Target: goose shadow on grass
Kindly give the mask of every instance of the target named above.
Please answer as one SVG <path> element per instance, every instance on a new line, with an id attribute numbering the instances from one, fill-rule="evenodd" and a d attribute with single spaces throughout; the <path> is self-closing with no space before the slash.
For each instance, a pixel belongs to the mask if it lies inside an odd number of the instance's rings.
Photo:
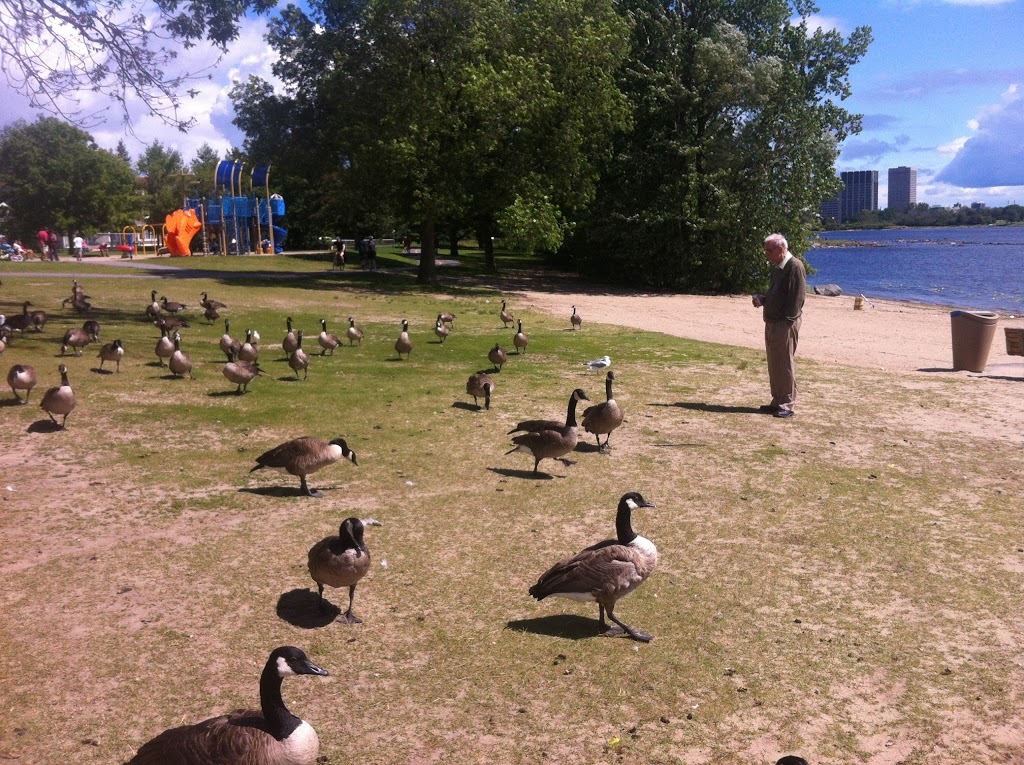
<path id="1" fill-rule="evenodd" d="M 218 391 L 212 391 L 207 394 L 210 397 L 216 397 L 239 396 L 246 395 L 249 391 L 243 391 L 239 392 L 235 390 L 220 390 Z"/>
<path id="2" fill-rule="evenodd" d="M 96 367 L 91 367 L 90 371 L 96 374 L 103 375 L 108 375 L 115 374 L 115 370 Z"/>
<path id="3" fill-rule="evenodd" d="M 271 497 L 298 497 L 302 498 L 306 497 L 298 486 L 284 485 L 279 486 L 249 487 L 242 487 L 238 489 L 239 492 Z M 312 489 L 323 491 L 325 487 L 309 487 Z"/>
<path id="4" fill-rule="evenodd" d="M 27 401 L 19 399 L 14 399 L 5 397 L 0 400 L 0 407 L 15 407 L 24 405 L 28 403 Z"/>
<path id="5" fill-rule="evenodd" d="M 475 412 L 484 411 L 484 406 L 461 401 L 457 401 L 452 403 L 452 408 L 455 408 Z"/>
<path id="6" fill-rule="evenodd" d="M 316 592 L 306 588 L 296 588 L 280 595 L 277 605 L 277 613 L 280 618 L 297 627 L 304 629 L 313 629 L 325 627 L 330 624 L 341 614 L 341 609 L 325 598 L 322 611 L 318 604 L 319 599 Z"/>
<path id="7" fill-rule="evenodd" d="M 759 407 L 745 406 L 736 406 L 717 404 L 711 404 L 704 402 L 676 402 L 672 403 L 652 403 L 648 406 L 659 407 L 672 407 L 704 412 L 717 413 L 750 414 L 755 414 L 764 416 L 766 413 L 760 410 Z"/>
<path id="8" fill-rule="evenodd" d="M 489 467 L 490 471 L 506 477 L 536 480 L 548 480 L 565 478 L 566 476 L 551 474 L 540 471 L 536 473 L 529 469 L 524 470 Z"/>
<path id="9" fill-rule="evenodd" d="M 558 614 L 540 617 L 507 621 L 506 629 L 517 632 L 525 632 L 533 634 L 577 640 L 596 637 L 600 635 L 599 626 L 597 620 L 573 614 Z"/>
<path id="10" fill-rule="evenodd" d="M 38 420 L 30 424 L 27 429 L 27 432 L 32 433 L 55 433 L 65 431 L 65 427 L 48 419 L 43 420 Z"/>

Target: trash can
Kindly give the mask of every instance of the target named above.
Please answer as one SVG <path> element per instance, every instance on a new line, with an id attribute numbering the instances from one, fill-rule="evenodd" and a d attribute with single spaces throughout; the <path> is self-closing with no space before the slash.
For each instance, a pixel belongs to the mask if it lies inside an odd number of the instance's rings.
<path id="1" fill-rule="evenodd" d="M 950 312 L 951 320 L 953 367 L 956 370 L 966 370 L 979 373 L 984 371 L 995 332 L 998 315 L 991 312 L 975 312 L 958 310 Z"/>

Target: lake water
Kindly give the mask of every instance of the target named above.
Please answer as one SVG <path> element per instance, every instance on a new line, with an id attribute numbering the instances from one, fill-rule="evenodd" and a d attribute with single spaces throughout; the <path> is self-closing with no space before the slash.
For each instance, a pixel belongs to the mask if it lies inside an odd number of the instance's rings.
<path id="1" fill-rule="evenodd" d="M 844 247 L 817 247 L 804 254 L 817 273 L 808 276 L 808 285 L 838 284 L 846 295 L 862 294 L 870 298 L 912 301 L 968 309 L 1024 314 L 1024 227 L 924 228 L 821 232 L 820 239 L 855 241 L 863 245 Z"/>

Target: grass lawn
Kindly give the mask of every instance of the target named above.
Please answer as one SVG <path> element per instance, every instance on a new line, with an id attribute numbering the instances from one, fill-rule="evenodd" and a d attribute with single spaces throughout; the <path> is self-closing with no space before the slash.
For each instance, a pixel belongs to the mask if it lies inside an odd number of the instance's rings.
<path id="1" fill-rule="evenodd" d="M 85 264 L 32 264 L 33 273 L 59 265 L 61 276 L 18 276 L 17 264 L 0 264 L 0 311 L 13 314 L 24 299 L 51 313 L 44 332 L 16 336 L 1 361 L 34 365 L 41 379 L 27 407 L 0 400 L 0 501 L 4 725 L 0 726 L 0 757 L 20 764 L 118 763 L 160 731 L 258 701 L 258 675 L 272 647 L 297 644 L 332 676 L 289 678 L 282 689 L 287 705 L 318 729 L 323 763 L 767 763 L 794 751 L 816 763 L 931 763 L 1022 762 L 1021 576 L 1024 572 L 1019 489 L 1005 482 L 1022 469 L 1019 445 L 915 428 L 915 413 L 949 407 L 945 393 L 904 385 L 893 375 L 805 362 L 800 385 L 830 398 L 830 418 L 779 421 L 750 414 L 764 396 L 763 353 L 597 324 L 573 333 L 564 318 L 517 310 L 531 345 L 498 373 L 491 411 L 477 411 L 464 391 L 467 375 L 490 367 L 486 352 L 497 342 L 511 350 L 513 333 L 497 317 L 503 295 L 465 279 L 440 288 L 420 288 L 409 273 L 332 273 L 324 256 L 161 259 L 158 265 L 201 270 L 200 276 Z M 622 620 L 657 636 L 651 644 L 596 637 L 597 605 L 531 600 L 526 591 L 552 563 L 613 534 L 618 497 L 635 489 L 658 506 L 636 512 L 633 526 L 659 546 L 660 568 L 616 610 Z M 610 354 L 626 419 L 605 455 L 583 433 L 571 468 L 545 460 L 536 478 L 528 455 L 512 454 L 508 431 L 522 418 L 563 418 L 570 391 L 581 386 L 595 403 L 604 399 L 604 377 L 581 362 Z M 366 623 L 347 627 L 318 612 L 305 552 L 349 515 L 383 522 L 365 533 L 374 566 L 356 591 L 354 610 Z M 300 498 L 297 478 L 250 470 L 257 454 L 299 435 L 347 438 L 360 463 L 339 462 L 308 479 L 326 498 Z M 221 374 L 223 320 L 208 325 L 196 308 L 201 290 L 227 304 L 232 334 L 260 331 L 262 376 L 241 397 Z M 119 374 L 98 374 L 97 345 L 60 360 L 60 337 L 84 319 L 59 306 L 72 287 L 68 273 L 79 274 L 107 342 L 120 337 L 128 350 Z M 181 346 L 197 363 L 194 380 L 172 379 L 153 353 L 158 335 L 143 313 L 152 290 L 189 306 Z M 38 402 L 64 362 L 79 401 L 64 432 L 48 428 Z M 310 379 L 297 382 L 279 348 L 288 315 L 306 334 Z M 319 357 L 319 319 L 342 339 L 351 315 L 366 334 L 362 344 Z M 906 424 L 879 426 L 863 402 L 885 400 Z M 453 335 L 441 346 L 431 332 L 437 312 L 456 313 Z M 399 361 L 392 345 L 407 318 L 415 350 Z M 328 589 L 330 603 L 345 610 L 348 593 Z"/>

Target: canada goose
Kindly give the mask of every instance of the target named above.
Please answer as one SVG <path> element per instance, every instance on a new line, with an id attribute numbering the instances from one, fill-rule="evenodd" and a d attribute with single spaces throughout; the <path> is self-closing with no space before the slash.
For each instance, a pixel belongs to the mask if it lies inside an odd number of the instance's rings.
<path id="1" fill-rule="evenodd" d="M 590 400 L 582 389 L 578 388 L 570 395 L 565 424 L 552 420 L 529 420 L 521 422 L 507 433 L 510 435 L 522 431 L 526 431 L 511 440 L 517 445 L 505 454 L 510 454 L 517 451 L 530 452 L 536 461 L 532 473 L 537 474 L 539 462 L 545 458 L 557 459 L 567 466 L 574 464 L 563 457 L 574 449 L 578 440 L 578 433 L 575 415 L 577 405 L 580 400 Z"/>
<path id="2" fill-rule="evenodd" d="M 83 324 L 82 329 L 89 334 L 92 341 L 98 341 L 100 336 L 100 330 L 101 330 L 99 322 L 95 320 L 86 320 Z"/>
<path id="3" fill-rule="evenodd" d="M 451 326 L 456 318 L 455 314 L 449 311 L 444 311 L 439 314 L 441 321 Z"/>
<path id="4" fill-rule="evenodd" d="M 559 562 L 542 575 L 536 584 L 529 589 L 529 594 L 538 600 L 548 597 L 562 597 L 583 602 L 597 602 L 599 606 L 600 633 L 607 636 L 627 634 L 637 640 L 650 643 L 654 636 L 624 624 L 614 614 L 615 603 L 638 588 L 653 573 L 658 561 L 657 549 L 651 541 L 635 533 L 631 524 L 631 511 L 643 507 L 655 507 L 654 503 L 648 502 L 639 492 L 629 492 L 619 500 L 616 518 L 616 538 L 603 541 L 589 547 L 572 557 Z M 615 626 L 605 623 L 605 611 Z"/>
<path id="5" fill-rule="evenodd" d="M 311 724 L 288 712 L 281 695 L 282 678 L 289 676 L 305 674 L 327 676 L 328 672 L 310 661 L 304 651 L 292 646 L 280 646 L 270 653 L 260 678 L 260 710 L 239 709 L 195 724 L 168 729 L 144 744 L 127 765 L 314 765 L 319 755 L 319 740 Z"/>
<path id="6" fill-rule="evenodd" d="M 334 351 L 340 344 L 340 340 L 336 335 L 327 332 L 327 324 L 326 319 L 321 319 L 320 323 L 322 328 L 317 340 L 322 349 L 320 356 L 325 355 L 329 350 L 333 356 Z"/>
<path id="7" fill-rule="evenodd" d="M 258 346 L 260 342 L 261 338 L 260 334 L 257 329 L 252 329 L 251 334 L 250 341 L 253 346 Z"/>
<path id="8" fill-rule="evenodd" d="M 16 331 L 25 332 L 32 324 L 31 316 L 28 311 L 28 306 L 33 304 L 28 301 L 24 301 L 22 305 L 23 310 L 21 314 L 7 316 L 5 324 L 10 331 Z"/>
<path id="9" fill-rule="evenodd" d="M 76 406 L 76 398 L 68 380 L 68 370 L 64 364 L 60 364 L 58 370 L 61 375 L 61 386 L 50 387 L 43 395 L 40 406 L 49 416 L 52 421 L 58 424 L 54 415 L 62 415 L 61 428 L 65 427 L 66 418 Z"/>
<path id="10" fill-rule="evenodd" d="M 163 332 L 173 333 L 181 328 L 187 328 L 190 326 L 187 321 L 176 316 L 168 316 L 166 317 L 161 317 L 154 321 L 155 326 Z"/>
<path id="11" fill-rule="evenodd" d="M 222 302 L 216 300 L 212 300 L 208 298 L 207 292 L 203 291 L 201 295 L 200 305 L 207 309 L 213 309 L 215 310 L 229 307 Z"/>
<path id="12" fill-rule="evenodd" d="M 304 436 L 285 442 L 262 454 L 256 458 L 257 465 L 251 469 L 250 473 L 265 468 L 275 469 L 299 477 L 301 494 L 312 497 L 321 497 L 322 493 L 308 489 L 306 477 L 315 472 L 344 458 L 358 465 L 355 452 L 350 450 L 344 438 L 338 438 L 329 442 L 314 437 Z"/>
<path id="13" fill-rule="evenodd" d="M 7 381 L 13 392 L 17 400 L 21 403 L 27 403 L 30 392 L 34 388 L 37 383 L 37 378 L 35 369 L 31 365 L 15 364 L 10 369 L 7 376 Z M 26 393 L 24 401 L 20 397 L 17 390 L 24 390 Z"/>
<path id="14" fill-rule="evenodd" d="M 224 333 L 219 340 L 219 348 L 226 356 L 229 362 L 237 356 L 238 352 L 241 347 L 241 343 L 230 335 L 230 322 L 226 318 L 225 323 L 225 329 Z"/>
<path id="15" fill-rule="evenodd" d="M 506 312 L 506 301 L 502 299 L 502 304 L 501 309 L 499 313 L 499 317 L 503 322 L 504 326 L 508 326 L 509 323 L 514 323 L 515 319 L 514 315 L 510 312 Z"/>
<path id="16" fill-rule="evenodd" d="M 361 341 L 363 338 L 364 334 L 362 330 L 355 326 L 354 319 L 353 317 L 348 317 L 350 324 L 346 333 L 351 345 L 355 342 L 358 342 L 361 346 Z"/>
<path id="17" fill-rule="evenodd" d="M 189 357 L 180 350 L 180 334 L 175 333 L 173 338 L 174 348 L 174 353 L 169 357 L 168 365 L 172 374 L 181 377 L 188 373 L 189 379 L 194 379 L 192 372 L 193 364 Z"/>
<path id="18" fill-rule="evenodd" d="M 471 375 L 467 381 L 466 392 L 474 397 L 474 404 L 478 406 L 478 397 L 484 397 L 485 403 L 484 408 L 489 411 L 491 394 L 494 389 L 494 383 L 492 379 L 488 374 L 482 372 Z"/>
<path id="19" fill-rule="evenodd" d="M 160 316 L 160 304 L 157 300 L 157 290 L 151 290 L 151 301 L 146 309 L 146 313 L 150 318 L 155 319 Z"/>
<path id="20" fill-rule="evenodd" d="M 250 362 L 254 362 L 258 360 L 259 352 L 255 345 L 252 342 L 252 329 L 246 329 L 244 342 L 239 347 L 237 355 L 240 361 Z"/>
<path id="21" fill-rule="evenodd" d="M 240 361 L 236 359 L 236 353 L 232 352 L 228 361 L 222 369 L 223 375 L 232 383 L 237 385 L 236 394 L 241 395 L 247 392 L 247 385 L 263 372 L 259 367 L 258 362 L 252 362 Z"/>
<path id="22" fill-rule="evenodd" d="M 351 516 L 342 522 L 337 536 L 329 536 L 316 543 L 308 552 L 308 569 L 311 577 L 317 583 L 319 596 L 318 607 L 322 611 L 324 606 L 323 591 L 325 585 L 336 588 L 349 587 L 349 603 L 347 611 L 336 620 L 348 624 L 362 623 L 361 619 L 352 613 L 354 594 L 357 584 L 370 569 L 370 552 L 364 541 L 364 526 L 369 525 L 381 526 L 380 522 L 373 519 L 362 520 Z"/>
<path id="23" fill-rule="evenodd" d="M 161 308 L 168 313 L 176 314 L 187 308 L 187 305 L 172 301 L 168 301 L 167 296 L 161 296 Z"/>
<path id="24" fill-rule="evenodd" d="M 70 328 L 65 333 L 62 339 L 61 350 L 61 355 L 64 355 L 69 347 L 74 348 L 76 357 L 81 355 L 81 349 L 90 343 L 92 339 L 86 330 L 79 328 Z"/>
<path id="25" fill-rule="evenodd" d="M 570 317 L 570 322 L 573 330 L 581 328 L 582 321 L 581 317 L 577 314 L 575 304 L 572 307 L 572 313 Z"/>
<path id="26" fill-rule="evenodd" d="M 513 338 L 513 343 L 517 350 L 517 353 L 525 353 L 529 341 L 527 336 L 523 333 L 522 326 L 522 319 L 518 320 L 518 331 Z"/>
<path id="27" fill-rule="evenodd" d="M 803 757 L 795 755 L 788 755 L 782 757 L 777 760 L 776 765 L 808 765 L 807 761 Z"/>
<path id="28" fill-rule="evenodd" d="M 212 324 L 216 320 L 220 318 L 220 315 L 216 308 L 210 307 L 206 307 L 204 311 L 204 317 L 208 323 Z"/>
<path id="29" fill-rule="evenodd" d="M 503 366 L 507 361 L 507 352 L 498 345 L 497 343 L 488 353 L 488 359 L 494 366 L 496 371 L 500 371 Z"/>
<path id="30" fill-rule="evenodd" d="M 413 346 L 408 334 L 408 320 L 402 320 L 402 330 L 394 346 L 400 359 L 403 353 L 406 354 L 407 358 L 411 356 L 411 352 Z"/>
<path id="31" fill-rule="evenodd" d="M 299 329 L 296 339 L 296 347 L 289 356 L 288 365 L 295 372 L 297 380 L 299 369 L 303 370 L 304 374 L 303 380 L 308 379 L 309 356 L 302 348 L 303 331 Z"/>
<path id="32" fill-rule="evenodd" d="M 75 295 L 62 301 L 62 305 L 66 305 L 70 303 L 75 312 L 79 314 L 86 314 L 90 312 L 93 305 L 87 301 L 84 296 Z"/>
<path id="33" fill-rule="evenodd" d="M 104 361 L 112 361 L 116 362 L 118 374 L 119 370 L 120 361 L 123 357 L 125 352 L 123 343 L 121 339 L 115 339 L 112 343 L 108 343 L 101 347 L 98 357 L 101 359 L 100 369 L 102 370 Z"/>
<path id="34" fill-rule="evenodd" d="M 4 332 L 0 331 L 0 357 L 6 349 L 7 345 L 5 338 L 6 336 Z M 0 326 L 2 326 L 4 317 L 0 313 Z"/>
<path id="35" fill-rule="evenodd" d="M 293 322 L 292 317 L 287 317 L 286 321 L 287 327 L 287 331 L 282 343 L 282 349 L 288 357 L 297 347 L 296 337 L 292 327 Z"/>
<path id="36" fill-rule="evenodd" d="M 156 345 L 155 350 L 159 363 L 161 367 L 165 366 L 164 361 L 165 358 L 170 358 L 174 351 L 174 344 L 167 330 L 163 330 L 161 337 Z"/>
<path id="37" fill-rule="evenodd" d="M 48 319 L 47 313 L 43 310 L 35 310 L 30 313 L 30 321 L 36 332 L 41 332 Z"/>
<path id="38" fill-rule="evenodd" d="M 434 333 L 439 339 L 441 344 L 444 344 L 444 341 L 451 332 L 451 328 L 444 323 L 440 315 L 438 315 L 435 324 Z"/>
<path id="39" fill-rule="evenodd" d="M 601 448 L 600 435 L 605 433 L 606 439 L 603 447 L 607 447 L 611 432 L 620 426 L 623 422 L 624 414 L 614 398 L 612 388 L 616 372 L 609 370 L 606 379 L 606 401 L 586 408 L 583 412 L 582 423 L 584 430 L 595 435 L 599 451 Z"/>

